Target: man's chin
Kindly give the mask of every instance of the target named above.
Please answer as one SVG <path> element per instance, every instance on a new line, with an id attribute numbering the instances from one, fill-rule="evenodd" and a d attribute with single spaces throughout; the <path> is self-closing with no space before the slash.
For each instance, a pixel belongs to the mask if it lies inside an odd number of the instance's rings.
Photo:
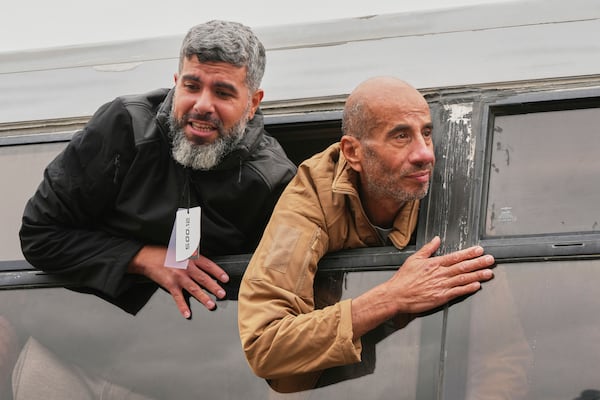
<path id="1" fill-rule="evenodd" d="M 191 144 L 195 146 L 201 146 L 213 144 L 219 136 L 218 132 L 208 132 L 204 134 L 191 133 L 186 131 L 185 136 L 186 140 Z"/>
<path id="2" fill-rule="evenodd" d="M 427 186 L 427 187 L 420 191 L 417 195 L 417 199 L 422 199 L 427 196 L 429 190 L 429 186 Z"/>

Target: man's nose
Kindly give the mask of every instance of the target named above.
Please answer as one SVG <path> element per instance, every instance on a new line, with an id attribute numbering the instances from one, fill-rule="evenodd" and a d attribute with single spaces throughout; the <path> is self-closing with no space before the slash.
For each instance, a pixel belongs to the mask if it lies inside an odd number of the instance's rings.
<path id="1" fill-rule="evenodd" d="M 209 91 L 203 90 L 197 96 L 193 108 L 195 112 L 200 114 L 213 113 L 214 111 L 214 104 L 212 96 Z"/>
<path id="2" fill-rule="evenodd" d="M 418 164 L 422 165 L 433 164 L 435 160 L 435 157 L 433 145 L 431 141 L 427 141 L 424 137 L 420 137 L 413 142 L 413 148 L 410 154 L 410 162 L 414 164 Z"/>

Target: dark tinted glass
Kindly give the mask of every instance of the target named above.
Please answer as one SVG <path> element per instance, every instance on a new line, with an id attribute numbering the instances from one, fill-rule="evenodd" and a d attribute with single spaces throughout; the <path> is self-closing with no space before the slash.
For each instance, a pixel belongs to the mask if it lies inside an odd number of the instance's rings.
<path id="1" fill-rule="evenodd" d="M 580 109 L 539 112 L 511 115 L 499 115 L 494 118 L 490 149 L 491 158 L 485 228 L 485 236 L 492 237 L 526 235 L 545 233 L 600 232 L 600 187 L 599 183 L 600 169 L 600 158 L 597 153 L 600 148 L 600 108 Z"/>
<path id="2" fill-rule="evenodd" d="M 27 200 L 32 196 L 42 179 L 45 166 L 66 146 L 65 142 L 14 146 L 0 146 L 0 181 L 3 185 L 2 194 L 2 207 L 0 207 L 0 217 L 3 225 L 0 231 L 0 261 L 22 259 L 18 231 L 20 227 L 22 214 Z"/>
<path id="3" fill-rule="evenodd" d="M 93 399 L 97 398 L 138 400 L 147 399 L 217 399 L 316 398 L 339 399 L 389 398 L 418 399 L 418 383 L 424 381 L 430 389 L 439 357 L 439 343 L 442 322 L 439 314 L 413 320 L 400 331 L 391 323 L 377 329 L 363 341 L 363 362 L 345 368 L 328 371 L 324 376 L 322 388 L 300 394 L 280 396 L 270 390 L 266 382 L 253 374 L 247 364 L 242 351 L 237 328 L 237 301 L 219 301 L 217 311 L 208 312 L 193 301 L 193 319 L 188 321 L 180 316 L 170 296 L 159 290 L 137 315 L 133 316 L 96 297 L 62 288 L 41 289 L 0 290 L 0 375 L 5 393 L 3 399 L 10 399 L 10 379 L 17 399 Z M 338 289 L 331 292 L 344 298 L 362 292 L 386 279 L 392 272 L 374 272 L 365 273 L 337 274 L 332 282 Z"/>
<path id="4" fill-rule="evenodd" d="M 497 266 L 494 280 L 484 284 L 482 290 L 464 302 L 451 307 L 448 319 L 449 323 L 447 349 L 446 387 L 450 398 L 482 399 L 579 400 L 600 398 L 600 383 L 598 369 L 600 362 L 600 321 L 597 317 L 600 306 L 600 298 L 597 294 L 597 283 L 600 279 L 600 261 L 580 260 L 509 264 Z"/>

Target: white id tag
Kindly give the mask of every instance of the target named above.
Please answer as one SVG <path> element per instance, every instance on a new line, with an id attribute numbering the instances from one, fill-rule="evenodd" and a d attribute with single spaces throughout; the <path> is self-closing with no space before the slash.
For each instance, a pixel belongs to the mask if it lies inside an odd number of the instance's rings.
<path id="1" fill-rule="evenodd" d="M 182 261 L 194 256 L 198 248 L 200 240 L 201 207 L 195 207 L 193 208 L 178 209 L 176 216 L 176 261 Z"/>
<path id="2" fill-rule="evenodd" d="M 176 261 L 176 230 L 176 223 L 174 223 L 172 229 L 166 256 L 164 264 L 167 267 L 182 269 L 187 269 L 188 260 L 186 259 L 180 262 Z"/>

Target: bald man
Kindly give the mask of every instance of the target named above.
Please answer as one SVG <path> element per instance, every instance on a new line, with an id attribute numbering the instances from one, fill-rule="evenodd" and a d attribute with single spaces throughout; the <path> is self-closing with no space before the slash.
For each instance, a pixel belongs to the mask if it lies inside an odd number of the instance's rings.
<path id="1" fill-rule="evenodd" d="M 432 123 L 428 104 L 421 94 L 407 83 L 392 77 L 376 77 L 361 83 L 348 98 L 344 108 L 341 141 L 304 162 L 278 202 L 268 226 L 243 278 L 239 295 L 239 327 L 243 348 L 250 365 L 258 376 L 266 378 L 276 391 L 287 392 L 308 389 L 316 384 L 320 370 L 361 361 L 361 337 L 384 322 L 398 316 L 419 314 L 440 306 L 455 298 L 476 292 L 483 281 L 491 279 L 494 259 L 477 246 L 442 256 L 432 257 L 440 245 L 440 239 L 435 237 L 408 259 L 389 280 L 354 298 L 336 302 L 323 308 L 317 307 L 313 285 L 318 262 L 326 253 L 351 248 L 392 245 L 402 250 L 408 243 L 417 223 L 419 200 L 427 194 L 435 160 L 432 138 Z"/>

